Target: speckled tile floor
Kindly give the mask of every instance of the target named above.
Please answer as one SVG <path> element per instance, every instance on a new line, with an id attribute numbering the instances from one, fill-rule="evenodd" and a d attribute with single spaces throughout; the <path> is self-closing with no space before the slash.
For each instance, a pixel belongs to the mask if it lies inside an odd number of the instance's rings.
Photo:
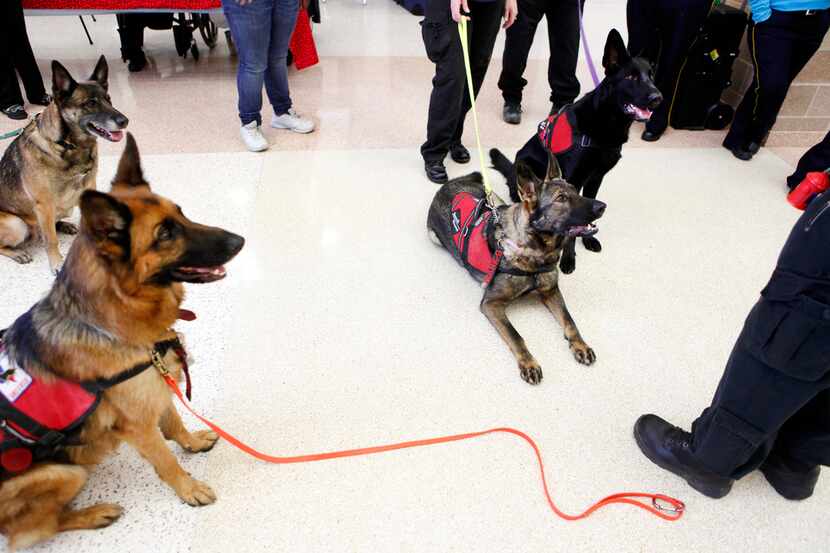
<path id="1" fill-rule="evenodd" d="M 610 206 L 600 225 L 604 251 L 598 255 L 578 250 L 578 270 L 561 284 L 572 313 L 599 360 L 589 369 L 574 363 L 549 312 L 533 302 L 520 302 L 510 316 L 546 372 L 542 386 L 532 388 L 520 380 L 510 353 L 478 310 L 481 288 L 425 235 L 425 218 L 435 187 L 424 180 L 418 154 L 429 68 L 421 56 L 417 20 L 387 0 L 371 0 L 368 8 L 349 0 L 329 0 L 319 34 L 322 65 L 291 76 L 297 105 L 320 121 L 320 131 L 304 138 L 270 133 L 276 147 L 264 155 L 243 153 L 235 138 L 232 64 L 222 46 L 195 65 L 171 56 L 172 38 L 164 32 L 147 35 L 156 71 L 129 76 L 117 60 L 117 43 L 105 17 L 93 26 L 97 47 L 87 47 L 75 20 L 46 18 L 30 21 L 32 39 L 45 68 L 55 55 L 75 69 L 90 67 L 100 50 L 113 60 L 113 97 L 131 118 L 154 189 L 178 201 L 190 216 L 244 234 L 248 243 L 222 283 L 190 288 L 186 304 L 200 319 L 181 325 L 194 355 L 194 406 L 263 450 L 285 455 L 362 446 L 512 424 L 530 433 L 542 448 L 554 497 L 566 511 L 576 511 L 609 492 L 636 489 L 664 492 L 687 501 L 688 513 L 680 523 L 668 524 L 631 509 L 616 506 L 574 525 L 553 518 L 545 505 L 531 452 L 521 442 L 506 437 L 307 465 L 273 466 L 251 460 L 224 442 L 205 456 L 178 454 L 185 468 L 214 487 L 220 498 L 214 506 L 194 509 L 182 504 L 136 453 L 126 447 L 96 470 L 77 504 L 111 500 L 125 506 L 124 518 L 107 530 L 64 534 L 34 551 L 51 552 L 398 552 L 480 551 L 489 552 L 796 552 L 825 550 L 830 534 L 825 518 L 830 486 L 823 480 L 811 501 L 786 503 L 756 474 L 745 479 L 723 501 L 708 500 L 645 461 L 631 438 L 631 426 L 639 414 L 652 410 L 687 426 L 709 400 L 742 321 L 766 281 L 796 213 L 783 200 L 783 181 L 798 153 L 762 151 L 752 163 L 739 163 L 718 146 L 718 133 L 672 133 L 656 146 L 634 140 L 600 192 Z M 6 325 L 45 292 L 50 282 L 45 257 L 38 249 L 34 264 L 22 267 L 0 259 L 0 320 Z M 509 151 L 519 147 L 546 105 L 530 105 L 526 123 L 519 130 L 499 124 L 494 70 L 482 98 L 483 132 L 489 141 Z M 611 23 L 624 21 L 624 2 L 589 0 L 587 18 L 595 51 Z M 98 187 L 107 189 L 121 145 L 104 145 Z M 543 42 L 532 53 L 533 89 L 544 99 Z M 467 169 L 450 164 L 453 175 Z"/>

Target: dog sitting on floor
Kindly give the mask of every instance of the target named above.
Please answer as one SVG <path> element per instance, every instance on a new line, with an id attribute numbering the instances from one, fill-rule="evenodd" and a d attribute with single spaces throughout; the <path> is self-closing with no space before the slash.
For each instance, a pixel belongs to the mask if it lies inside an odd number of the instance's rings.
<path id="1" fill-rule="evenodd" d="M 521 378 L 532 385 L 542 381 L 542 368 L 528 350 L 522 338 L 506 317 L 506 308 L 519 297 L 535 291 L 560 323 L 574 357 L 579 363 L 590 365 L 597 359 L 594 352 L 584 341 L 566 306 L 558 285 L 557 264 L 566 238 L 590 236 L 598 232 L 592 222 L 602 216 L 606 207 L 604 203 L 580 196 L 575 187 L 564 180 L 555 156 L 550 154 L 544 178 L 539 178 L 523 160 L 516 164 L 517 188 L 521 203 L 506 205 L 499 199 L 493 210 L 486 205 L 486 196 L 481 173 L 476 173 L 450 181 L 438 190 L 429 210 L 427 224 L 429 234 L 434 241 L 451 252 L 458 262 L 486 287 L 480 308 L 510 348 L 518 362 Z"/>
<path id="2" fill-rule="evenodd" d="M 75 234 L 78 228 L 62 219 L 71 214 L 84 190 L 95 189 L 98 165 L 97 137 L 115 142 L 120 141 L 129 120 L 112 106 L 108 90 L 108 64 L 102 55 L 89 80 L 77 83 L 58 61 L 52 61 L 53 102 L 25 127 L 23 131 L 10 145 L 0 160 L 0 254 L 20 263 L 30 263 L 33 257 L 24 249 L 32 239 L 41 238 L 45 244 L 51 270 L 57 274 L 62 262 L 56 233 Z"/>
<path id="3" fill-rule="evenodd" d="M 183 283 L 209 283 L 225 278 L 224 264 L 232 259 L 244 246 L 244 239 L 227 231 L 191 222 L 174 202 L 153 193 L 143 176 L 137 145 L 130 134 L 109 195 L 88 189 L 80 198 L 81 228 L 48 295 L 15 321 L 0 338 L 0 415 L 10 423 L 0 430 L 0 531 L 8 537 L 11 549 L 32 545 L 62 531 L 106 527 L 121 515 L 119 505 L 101 504 L 77 510 L 67 507 L 87 481 L 87 465 L 97 464 L 123 441 L 129 443 L 153 466 L 159 476 L 185 503 L 195 506 L 213 503 L 216 495 L 208 485 L 193 478 L 180 465 L 164 440 L 172 440 L 190 453 L 210 450 L 219 437 L 211 431 L 188 432 L 184 427 L 158 365 L 162 364 L 179 381 L 186 355 L 171 328 L 179 316 L 184 294 Z M 43 429 L 43 419 L 66 419 L 58 430 Z"/>
<path id="4" fill-rule="evenodd" d="M 587 198 L 596 199 L 603 178 L 619 161 L 623 144 L 627 142 L 630 126 L 635 121 L 647 121 L 662 99 L 662 95 L 654 84 L 652 67 L 645 59 L 633 57 L 629 54 L 618 31 L 612 29 L 608 36 L 602 61 L 606 76 L 599 86 L 575 103 L 564 107 L 539 125 L 537 132 L 516 155 L 515 162 L 524 161 L 539 178 L 544 177 L 549 153 L 556 154 L 565 179 Z M 491 156 L 492 165 L 507 178 L 511 199 L 518 202 L 520 197 L 514 165 L 498 149 L 492 149 Z M 575 239 L 569 239 L 565 245 L 560 264 L 563 273 L 569 274 L 575 270 Z M 587 250 L 601 252 L 601 243 L 593 236 L 582 236 L 582 242 Z"/>

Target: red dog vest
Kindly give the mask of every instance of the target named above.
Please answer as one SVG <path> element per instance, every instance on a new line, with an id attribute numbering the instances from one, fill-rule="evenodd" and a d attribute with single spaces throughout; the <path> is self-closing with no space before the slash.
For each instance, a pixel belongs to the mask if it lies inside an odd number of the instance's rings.
<path id="1" fill-rule="evenodd" d="M 568 112 L 561 111 L 551 115 L 539 124 L 538 129 L 538 137 L 546 147 L 554 154 L 558 154 L 566 152 L 574 146 L 575 140 L 573 127 L 568 116 Z"/>
<path id="2" fill-rule="evenodd" d="M 460 192 L 453 198 L 451 211 L 454 244 L 460 260 L 473 276 L 487 285 L 491 282 L 499 265 L 502 253 L 499 249 L 491 250 L 485 231 L 493 215 L 492 210 L 488 209 L 484 198 L 478 198 L 467 192 Z"/>
<path id="3" fill-rule="evenodd" d="M 15 363 L 8 354 L 0 331 L 0 477 L 5 473 L 15 474 L 27 470 L 34 461 L 51 457 L 60 445 L 69 445 L 72 435 L 80 431 L 82 425 L 97 407 L 105 390 L 139 374 L 152 366 L 152 362 L 143 363 L 122 372 L 109 379 L 75 382 L 55 377 L 44 379 L 30 374 Z M 180 341 L 176 338 L 155 344 L 155 351 L 162 356 L 171 349 L 179 356 L 187 379 L 189 396 L 190 381 L 187 371 L 186 354 Z"/>

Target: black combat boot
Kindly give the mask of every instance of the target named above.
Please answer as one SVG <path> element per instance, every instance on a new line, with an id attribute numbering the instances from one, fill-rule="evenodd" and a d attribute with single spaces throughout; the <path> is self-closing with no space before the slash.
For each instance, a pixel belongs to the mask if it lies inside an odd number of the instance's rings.
<path id="1" fill-rule="evenodd" d="M 691 434 L 670 424 L 656 415 L 649 414 L 640 417 L 634 427 L 634 435 L 639 448 L 647 458 L 660 467 L 685 479 L 690 486 L 708 497 L 716 499 L 724 497 L 731 489 L 734 480 L 714 474 L 699 463 L 690 449 Z"/>

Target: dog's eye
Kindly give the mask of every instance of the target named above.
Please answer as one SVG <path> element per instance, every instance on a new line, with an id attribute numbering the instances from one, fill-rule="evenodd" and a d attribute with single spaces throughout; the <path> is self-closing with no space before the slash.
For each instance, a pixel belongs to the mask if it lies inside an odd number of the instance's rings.
<path id="1" fill-rule="evenodd" d="M 175 224 L 169 221 L 165 221 L 165 222 L 158 226 L 156 232 L 156 243 L 159 243 L 172 240 L 176 237 L 177 229 Z"/>
<path id="2" fill-rule="evenodd" d="M 567 200 L 567 196 L 564 194 L 557 194 L 554 198 L 554 202 L 561 203 L 565 202 Z"/>
<path id="3" fill-rule="evenodd" d="M 87 101 L 85 105 L 87 106 L 85 107 L 93 107 L 97 105 L 97 99 L 93 98 Z"/>
<path id="4" fill-rule="evenodd" d="M 632 80 L 636 81 L 639 80 L 639 76 L 635 74 L 630 74 L 625 77 L 626 80 Z"/>

